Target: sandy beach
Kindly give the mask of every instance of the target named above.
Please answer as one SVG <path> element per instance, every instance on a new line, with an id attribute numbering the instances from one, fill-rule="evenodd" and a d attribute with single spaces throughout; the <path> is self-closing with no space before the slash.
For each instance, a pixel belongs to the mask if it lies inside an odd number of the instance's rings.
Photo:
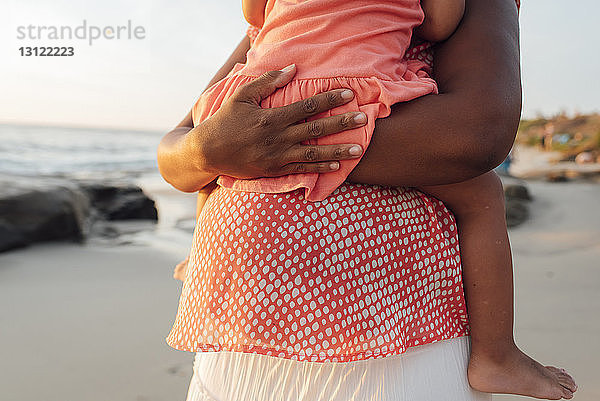
<path id="1" fill-rule="evenodd" d="M 192 355 L 170 349 L 164 341 L 176 312 L 180 284 L 171 278 L 173 264 L 185 257 L 191 239 L 190 222 L 194 212 L 194 196 L 180 194 L 151 177 L 141 184 L 157 201 L 161 219 L 158 226 L 110 240 L 91 240 L 86 245 L 68 244 L 45 244 L 0 254 L 0 401 L 105 401 L 139 401 L 184 400 L 191 372 Z M 566 367 L 574 374 L 580 387 L 575 399 L 581 401 L 600 400 L 600 376 L 596 365 L 600 355 L 600 318 L 600 214 L 597 209 L 600 196 L 600 185 L 588 183 L 560 183 L 529 182 L 529 187 L 534 198 L 530 220 L 510 232 L 514 250 L 516 285 L 516 330 L 518 343 L 540 361 Z M 497 396 L 497 400 L 515 399 L 519 397 Z"/>
<path id="2" fill-rule="evenodd" d="M 154 175 L 141 179 L 140 183 L 155 200 L 162 217 L 157 225 L 143 222 L 118 224 L 119 230 L 126 233 L 115 239 L 94 238 L 84 245 L 56 243 L 38 245 L 0 255 L 0 379 L 0 401 L 94 401 L 119 400 L 143 401 L 184 400 L 194 355 L 170 349 L 164 341 L 175 316 L 181 283 L 172 279 L 173 266 L 187 255 L 191 241 L 190 222 L 195 212 L 195 195 L 178 193 Z M 175 229 L 186 221 L 185 229 Z"/>

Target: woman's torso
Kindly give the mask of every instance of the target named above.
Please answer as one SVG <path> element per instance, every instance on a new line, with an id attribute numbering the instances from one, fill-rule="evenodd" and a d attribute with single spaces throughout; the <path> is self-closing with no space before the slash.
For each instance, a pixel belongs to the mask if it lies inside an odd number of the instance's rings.
<path id="1" fill-rule="evenodd" d="M 198 219 L 186 278 L 175 323 L 167 341 L 173 348 L 189 351 L 230 351 L 253 352 L 292 359 L 314 361 L 350 361 L 382 357 L 402 353 L 409 347 L 461 336 L 468 332 L 456 228 L 452 217 L 442 203 L 413 190 L 345 183 L 323 202 L 306 202 L 301 190 L 280 194 L 266 194 L 235 191 L 219 187 L 210 195 Z"/>

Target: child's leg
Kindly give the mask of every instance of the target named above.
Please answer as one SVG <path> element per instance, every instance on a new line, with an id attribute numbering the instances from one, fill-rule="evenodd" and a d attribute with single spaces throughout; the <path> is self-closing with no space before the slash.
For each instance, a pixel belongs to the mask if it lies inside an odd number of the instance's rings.
<path id="1" fill-rule="evenodd" d="M 471 329 L 472 351 L 468 371 L 469 381 L 472 387 L 485 392 L 518 394 L 549 399 L 571 398 L 576 386 L 572 378 L 565 371 L 552 367 L 544 367 L 520 351 L 513 341 L 513 283 L 511 251 L 506 227 L 504 197 L 501 181 L 493 171 L 471 180 L 456 184 L 418 188 L 444 202 L 457 218 L 466 299 Z"/>

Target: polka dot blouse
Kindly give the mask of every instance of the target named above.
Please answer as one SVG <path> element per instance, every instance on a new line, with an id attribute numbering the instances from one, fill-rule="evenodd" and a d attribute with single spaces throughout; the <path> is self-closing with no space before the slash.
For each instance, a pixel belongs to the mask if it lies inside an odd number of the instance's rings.
<path id="1" fill-rule="evenodd" d="M 456 226 L 452 216 L 442 203 L 415 190 L 345 183 L 322 202 L 305 201 L 302 189 L 280 194 L 242 192 L 219 187 L 211 193 L 198 219 L 186 278 L 175 323 L 167 339 L 168 344 L 176 349 L 195 352 L 225 350 L 258 353 L 298 360 L 319 361 L 350 361 L 382 357 L 404 352 L 408 347 L 466 335 L 468 326 L 462 283 Z"/>

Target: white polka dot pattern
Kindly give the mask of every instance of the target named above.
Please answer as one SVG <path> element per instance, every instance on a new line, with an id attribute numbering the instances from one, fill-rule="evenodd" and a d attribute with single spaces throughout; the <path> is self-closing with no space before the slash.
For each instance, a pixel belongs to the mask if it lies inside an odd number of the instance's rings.
<path id="1" fill-rule="evenodd" d="M 286 193 L 274 194 L 243 192 L 217 187 L 209 197 L 199 217 L 176 320 L 166 342 L 174 348 L 193 352 L 222 350 L 252 352 L 298 360 L 342 362 L 375 358 L 402 353 L 409 347 L 469 334 L 463 291 L 455 220 L 442 203 L 415 190 L 345 183 L 321 202 L 305 201 L 302 189 Z"/>

